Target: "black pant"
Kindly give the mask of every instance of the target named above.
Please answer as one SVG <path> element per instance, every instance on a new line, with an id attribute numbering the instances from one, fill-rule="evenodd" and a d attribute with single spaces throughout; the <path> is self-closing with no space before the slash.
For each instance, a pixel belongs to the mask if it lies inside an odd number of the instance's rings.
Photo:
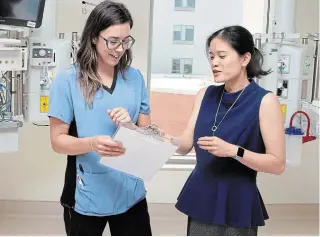
<path id="1" fill-rule="evenodd" d="M 147 203 L 146 199 L 144 199 L 131 208 L 126 212 L 122 214 L 110 216 L 103 217 L 89 216 L 82 215 L 74 211 L 73 209 L 65 207 L 64 210 L 64 217 L 66 232 L 68 236 L 102 236 L 107 223 L 109 224 L 111 235 L 116 236 L 150 236 L 152 235 L 150 223 L 150 219 L 148 211 Z"/>

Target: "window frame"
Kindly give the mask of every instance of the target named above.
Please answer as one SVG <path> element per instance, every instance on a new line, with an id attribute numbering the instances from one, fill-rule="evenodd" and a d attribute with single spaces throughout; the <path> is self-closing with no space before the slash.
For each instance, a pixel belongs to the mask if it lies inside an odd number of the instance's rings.
<path id="1" fill-rule="evenodd" d="M 194 25 L 190 25 L 174 24 L 173 27 L 173 44 L 180 44 L 189 45 L 193 45 L 195 40 L 195 29 Z M 189 29 L 187 28 L 192 28 L 193 35 L 192 35 L 193 37 L 192 41 L 186 40 L 186 31 Z M 180 27 L 180 40 L 176 40 L 175 37 L 175 32 L 179 32 L 175 30 L 177 29 L 176 28 Z"/>
<path id="2" fill-rule="evenodd" d="M 174 0 L 174 11 L 181 11 L 194 12 L 195 10 L 196 4 L 196 0 L 192 0 L 194 1 L 194 7 L 190 6 L 188 6 L 188 0 L 181 0 L 182 4 L 182 6 L 176 6 L 176 0 Z"/>
<path id="3" fill-rule="evenodd" d="M 171 73 L 177 75 L 191 75 L 193 72 L 193 58 L 180 58 L 174 57 L 173 59 L 172 57 L 171 63 L 171 67 L 172 65 L 171 70 L 172 68 Z M 173 64 L 175 60 L 179 60 L 179 67 L 180 65 L 179 73 L 175 73 L 173 70 Z M 185 73 L 184 70 L 185 72 L 184 68 L 185 70 L 185 65 L 190 65 L 185 63 L 185 61 L 189 60 L 192 61 L 191 62 L 191 72 L 189 73 Z M 181 72 L 181 67 L 183 67 L 183 72 Z"/>

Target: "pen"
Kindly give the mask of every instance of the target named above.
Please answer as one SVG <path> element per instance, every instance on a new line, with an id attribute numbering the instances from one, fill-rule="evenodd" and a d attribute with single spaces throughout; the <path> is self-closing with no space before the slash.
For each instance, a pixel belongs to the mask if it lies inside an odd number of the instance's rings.
<path id="1" fill-rule="evenodd" d="M 84 186 L 84 184 L 81 177 L 78 175 L 77 178 L 79 183 L 83 188 Z"/>
<path id="2" fill-rule="evenodd" d="M 84 174 L 84 172 L 83 168 L 81 164 L 79 164 L 79 168 L 82 173 Z"/>

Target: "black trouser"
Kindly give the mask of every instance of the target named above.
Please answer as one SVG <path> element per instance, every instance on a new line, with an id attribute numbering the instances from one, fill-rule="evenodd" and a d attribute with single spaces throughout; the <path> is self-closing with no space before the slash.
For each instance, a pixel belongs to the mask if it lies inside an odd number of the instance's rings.
<path id="1" fill-rule="evenodd" d="M 122 214 L 110 216 L 103 217 L 89 216 L 82 215 L 74 211 L 73 209 L 65 207 L 64 210 L 64 217 L 66 232 L 68 236 L 102 236 L 107 223 L 109 224 L 111 235 L 116 236 L 150 236 L 152 235 L 148 210 L 146 198 L 131 208 L 126 212 Z"/>

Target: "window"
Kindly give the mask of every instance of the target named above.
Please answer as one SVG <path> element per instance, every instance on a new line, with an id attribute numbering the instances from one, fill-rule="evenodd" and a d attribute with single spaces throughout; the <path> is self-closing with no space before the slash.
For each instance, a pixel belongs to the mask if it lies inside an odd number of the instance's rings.
<path id="1" fill-rule="evenodd" d="M 174 43 L 187 44 L 192 44 L 194 40 L 194 26 L 176 25 L 174 25 L 173 39 Z"/>
<path id="2" fill-rule="evenodd" d="M 175 8 L 182 8 L 183 6 L 183 2 L 185 1 L 181 0 L 175 0 Z"/>
<path id="3" fill-rule="evenodd" d="M 180 59 L 173 59 L 172 64 L 172 73 L 180 73 Z"/>
<path id="4" fill-rule="evenodd" d="M 192 74 L 192 66 L 193 60 L 191 59 L 178 59 L 176 58 L 172 60 L 172 73 L 175 74 Z"/>
<path id="5" fill-rule="evenodd" d="M 178 11 L 194 11 L 195 7 L 195 0 L 175 0 L 175 10 Z"/>
<path id="6" fill-rule="evenodd" d="M 217 0 L 153 0 L 154 6 L 152 13 L 152 39 L 151 74 L 149 79 L 151 108 L 153 108 L 152 115 L 152 122 L 156 124 L 167 133 L 173 136 L 181 136 L 188 123 L 196 96 L 200 89 L 209 85 L 214 84 L 211 68 L 205 53 L 205 43 L 208 36 L 221 27 L 227 25 L 241 24 L 244 16 L 243 9 L 244 1 L 234 0 L 221 1 Z M 191 157 L 185 157 L 175 156 L 174 160 L 169 161 L 179 164 L 189 164 Z M 210 19 L 210 24 L 206 24 L 199 18 Z M 229 17 L 224 17 L 226 11 L 230 12 Z M 190 151 L 190 155 L 194 155 L 194 151 Z M 172 11 L 168 11 L 168 4 Z M 212 9 L 219 9 L 213 13 Z M 249 15 L 248 19 L 252 20 Z M 195 4 L 197 8 L 195 11 Z"/>

